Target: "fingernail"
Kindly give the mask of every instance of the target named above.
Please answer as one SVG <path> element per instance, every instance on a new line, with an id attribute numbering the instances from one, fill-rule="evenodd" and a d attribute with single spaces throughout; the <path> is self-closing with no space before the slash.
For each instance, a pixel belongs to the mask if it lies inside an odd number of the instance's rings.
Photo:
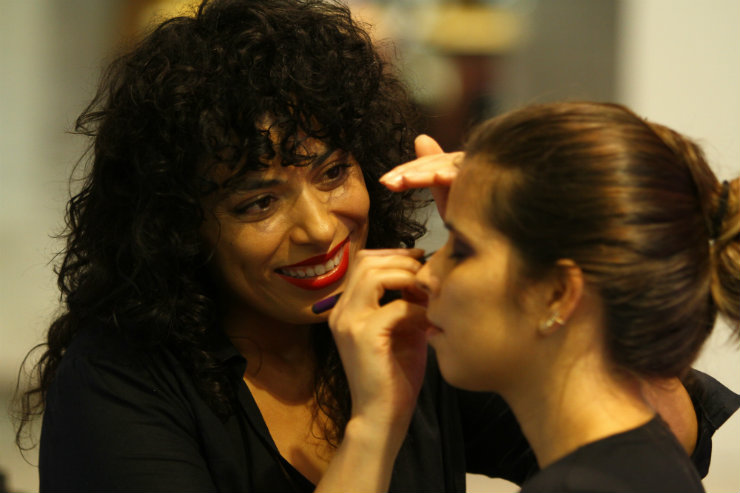
<path id="1" fill-rule="evenodd" d="M 402 176 L 392 175 L 385 175 L 380 178 L 381 182 L 385 184 L 396 185 L 400 184 L 402 180 Z"/>

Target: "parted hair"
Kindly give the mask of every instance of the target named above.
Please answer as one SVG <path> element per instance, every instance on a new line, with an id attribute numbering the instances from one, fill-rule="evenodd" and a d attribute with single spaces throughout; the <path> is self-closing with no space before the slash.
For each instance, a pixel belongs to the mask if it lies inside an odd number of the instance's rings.
<path id="1" fill-rule="evenodd" d="M 492 172 L 487 215 L 491 225 L 510 239 L 523 260 L 522 275 L 533 280 L 552 272 L 558 259 L 571 259 L 581 268 L 588 283 L 597 290 L 603 300 L 606 317 L 606 347 L 610 360 L 618 367 L 643 376 L 683 376 L 715 324 L 718 312 L 724 315 L 737 337 L 740 327 L 740 179 L 724 184 L 719 182 L 696 143 L 665 126 L 645 120 L 624 106 L 606 103 L 568 102 L 529 106 L 494 118 L 476 129 L 465 146 L 466 158 L 486 163 Z"/>
<path id="2" fill-rule="evenodd" d="M 45 395 L 67 347 L 82 326 L 114 327 L 142 346 L 162 346 L 172 351 L 191 374 L 205 400 L 223 417 L 230 413 L 229 381 L 209 346 L 214 332 L 220 330 L 216 307 L 218 302 L 205 272 L 209 254 L 197 233 L 204 218 L 203 197 L 224 185 L 208 181 L 208 164 L 228 164 L 235 174 L 260 167 L 277 154 L 285 166 L 300 162 L 301 141 L 309 137 L 352 154 L 361 166 L 371 199 L 368 247 L 412 246 L 425 228 L 411 217 L 417 203 L 410 194 L 395 194 L 380 186 L 377 179 L 390 168 L 412 157 L 414 115 L 405 90 L 378 52 L 365 29 L 353 20 L 346 5 L 330 0 L 205 0 L 193 14 L 166 20 L 142 38 L 134 48 L 113 61 L 103 76 L 97 94 L 76 122 L 76 131 L 92 139 L 82 185 L 67 205 L 66 244 L 56 270 L 63 308 L 50 326 L 40 359 L 34 368 L 35 384 L 23 394 L 19 444 L 23 424 L 44 411 Z M 349 395 L 339 359 L 328 330 L 319 330 L 316 342 L 318 367 L 315 387 L 319 404 L 332 421 L 337 433 L 327 438 L 336 443 L 349 416 Z"/>

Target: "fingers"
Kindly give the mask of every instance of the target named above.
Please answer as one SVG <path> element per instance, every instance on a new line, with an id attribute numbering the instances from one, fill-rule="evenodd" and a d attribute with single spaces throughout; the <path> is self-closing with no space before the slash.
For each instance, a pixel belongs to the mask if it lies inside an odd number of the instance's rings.
<path id="1" fill-rule="evenodd" d="M 433 138 L 425 134 L 421 134 L 416 137 L 414 144 L 417 157 L 423 157 L 429 155 L 440 154 L 444 152 L 442 148 Z"/>
<path id="2" fill-rule="evenodd" d="M 340 323 L 339 314 L 354 317 L 377 310 L 380 306 L 380 300 L 387 290 L 403 290 L 411 288 L 415 285 L 416 273 L 421 267 L 420 259 L 424 251 L 417 248 L 411 249 L 387 249 L 363 250 L 358 253 L 356 262 L 352 269 L 342 296 L 334 307 L 329 318 L 329 325 L 335 327 Z"/>
<path id="3" fill-rule="evenodd" d="M 422 306 L 398 299 L 380 307 L 373 311 L 371 319 L 366 319 L 363 330 L 353 331 L 350 325 L 346 323 L 341 323 L 333 330 L 336 335 L 342 333 L 346 334 L 353 332 L 358 335 L 369 339 L 375 337 L 374 332 L 380 331 L 397 334 L 406 331 L 419 331 L 419 337 L 423 337 L 425 329 L 429 324 L 426 317 L 426 310 Z"/>
<path id="4" fill-rule="evenodd" d="M 414 285 L 404 288 L 402 292 L 402 299 L 409 302 L 420 306 L 426 308 L 429 299 L 428 293 L 421 288 L 417 280 Z"/>
<path id="5" fill-rule="evenodd" d="M 389 257 L 397 255 L 402 256 L 407 256 L 413 258 L 421 258 L 424 254 L 424 250 L 420 248 L 396 248 L 394 249 L 365 249 L 358 252 L 358 259 L 375 256 L 378 257 Z"/>
<path id="6" fill-rule="evenodd" d="M 419 260 L 423 254 L 422 248 L 406 249 L 363 250 L 358 253 L 357 260 L 353 268 L 342 296 L 334 309 L 334 313 L 346 310 L 376 309 L 379 305 L 379 300 L 387 290 L 402 290 L 414 285 L 416 272 L 422 267 Z"/>
<path id="7" fill-rule="evenodd" d="M 385 250 L 364 250 L 360 252 L 341 297 L 329 316 L 329 324 L 345 369 L 352 397 L 353 416 L 369 416 L 374 421 L 382 423 L 407 423 L 423 380 L 426 357 L 426 330 L 428 326 L 424 307 L 399 299 L 381 306 L 380 299 L 386 290 L 404 290 L 415 286 L 416 272 L 422 267 L 418 259 L 424 251 L 420 249 L 389 249 Z"/>
<path id="8" fill-rule="evenodd" d="M 428 155 L 398 166 L 381 177 L 380 182 L 388 188 L 394 191 L 401 191 L 412 188 L 421 188 L 437 186 L 443 186 L 448 187 L 454 180 L 458 173 L 459 165 L 463 157 L 462 151 L 461 152 L 447 153 Z"/>

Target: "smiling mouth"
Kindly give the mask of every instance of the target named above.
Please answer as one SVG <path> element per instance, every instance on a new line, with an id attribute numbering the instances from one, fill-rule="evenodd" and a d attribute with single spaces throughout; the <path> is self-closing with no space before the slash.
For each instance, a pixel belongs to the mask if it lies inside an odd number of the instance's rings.
<path id="1" fill-rule="evenodd" d="M 350 243 L 348 237 L 328 253 L 320 256 L 312 257 L 297 264 L 276 269 L 276 273 L 282 278 L 293 285 L 303 289 L 316 290 L 326 287 L 342 279 L 347 271 L 349 263 L 349 249 Z"/>

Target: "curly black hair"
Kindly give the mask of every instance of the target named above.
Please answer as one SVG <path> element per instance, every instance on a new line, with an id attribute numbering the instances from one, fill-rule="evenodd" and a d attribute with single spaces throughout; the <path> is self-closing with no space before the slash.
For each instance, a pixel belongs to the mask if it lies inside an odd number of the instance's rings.
<path id="1" fill-rule="evenodd" d="M 220 185 L 207 181 L 204 163 L 228 163 L 236 173 L 264 165 L 265 157 L 278 153 L 283 164 L 295 164 L 300 157 L 297 148 L 302 139 L 313 138 L 351 153 L 360 164 L 371 199 L 368 247 L 412 246 L 425 230 L 412 216 L 419 203 L 411 194 L 393 194 L 378 184 L 379 175 L 412 156 L 415 117 L 404 88 L 374 47 L 366 31 L 353 20 L 347 7 L 332 0 L 205 0 L 193 15 L 173 18 L 160 24 L 128 53 L 116 59 L 106 71 L 97 94 L 76 122 L 76 131 L 91 138 L 90 166 L 80 190 L 67 205 L 66 245 L 56 270 L 64 310 L 50 326 L 42 355 L 34 368 L 34 385 L 21 396 L 22 410 L 17 439 L 19 446 L 23 424 L 43 412 L 46 393 L 68 345 L 82 326 L 94 325 L 118 330 L 142 347 L 167 347 L 191 374 L 202 395 L 216 413 L 225 417 L 232 411 L 229 378 L 210 348 L 213 334 L 220 330 L 215 293 L 205 273 L 208 257 L 198 232 L 205 215 L 202 198 Z M 337 430 L 326 438 L 337 444 L 349 415 L 349 391 L 330 332 L 316 331 L 317 371 L 315 389 L 318 402 Z M 267 117 L 281 139 L 276 144 L 264 127 Z"/>

